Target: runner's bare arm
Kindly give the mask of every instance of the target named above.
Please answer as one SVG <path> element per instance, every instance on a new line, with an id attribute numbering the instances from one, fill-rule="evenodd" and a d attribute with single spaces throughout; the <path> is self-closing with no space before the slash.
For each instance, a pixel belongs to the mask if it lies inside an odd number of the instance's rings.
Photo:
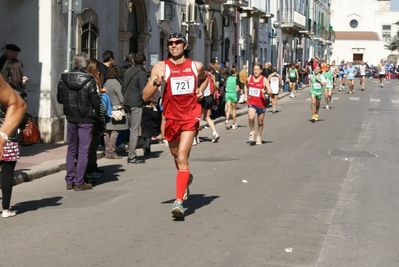
<path id="1" fill-rule="evenodd" d="M 244 96 L 246 102 L 248 99 L 248 89 L 249 77 L 248 77 L 245 82 L 244 87 Z"/>
<path id="2" fill-rule="evenodd" d="M 158 85 L 162 84 L 165 74 L 165 65 L 164 61 L 157 61 L 159 62 L 155 63 L 151 71 L 151 73 L 148 81 L 142 93 L 142 97 L 145 103 L 146 102 L 150 100 L 151 98 L 157 91 L 159 87 Z"/>
<path id="3" fill-rule="evenodd" d="M 26 104 L 24 100 L 11 88 L 9 84 L 4 81 L 2 75 L 0 75 L 0 104 L 1 104 L 7 107 L 7 110 L 3 124 L 0 128 L 0 132 L 2 132 L 2 137 L 0 137 L 0 160 L 3 155 L 3 147 L 7 141 L 6 137 L 11 135 L 20 123 L 25 113 L 26 109 Z"/>

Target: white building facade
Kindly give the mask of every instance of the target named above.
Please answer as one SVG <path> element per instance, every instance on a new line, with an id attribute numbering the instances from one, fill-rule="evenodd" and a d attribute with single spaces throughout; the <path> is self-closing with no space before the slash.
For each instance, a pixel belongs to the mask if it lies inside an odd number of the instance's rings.
<path id="1" fill-rule="evenodd" d="M 338 65 L 341 60 L 350 61 L 364 61 L 371 65 L 376 65 L 382 59 L 392 61 L 397 65 L 397 52 L 392 52 L 385 48 L 391 37 L 398 33 L 399 27 L 392 24 L 399 21 L 399 11 L 391 11 L 390 5 L 391 1 L 387 0 L 353 0 L 349 1 L 343 0 L 333 0 L 331 6 L 331 19 L 334 29 L 336 38 L 332 48 L 331 60 L 335 60 Z"/>

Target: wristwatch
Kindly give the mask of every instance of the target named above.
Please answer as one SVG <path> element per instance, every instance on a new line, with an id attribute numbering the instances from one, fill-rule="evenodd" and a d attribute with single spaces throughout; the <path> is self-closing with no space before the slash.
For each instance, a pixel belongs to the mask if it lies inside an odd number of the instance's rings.
<path id="1" fill-rule="evenodd" d="M 157 81 L 157 79 L 154 79 L 153 83 L 153 87 L 154 86 L 160 87 L 162 84 L 163 83 L 158 84 Z"/>
<path id="2" fill-rule="evenodd" d="M 7 141 L 9 141 L 7 134 L 3 133 L 5 132 L 0 132 L 0 136 Z"/>

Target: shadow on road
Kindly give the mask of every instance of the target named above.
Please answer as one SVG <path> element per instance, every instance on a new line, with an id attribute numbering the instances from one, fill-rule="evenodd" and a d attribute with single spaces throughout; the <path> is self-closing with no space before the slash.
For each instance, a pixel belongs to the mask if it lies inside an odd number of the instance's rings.
<path id="1" fill-rule="evenodd" d="M 186 209 L 184 213 L 185 218 L 186 217 L 194 213 L 195 213 L 196 210 L 201 208 L 209 204 L 216 199 L 220 197 L 218 196 L 207 196 L 203 194 L 193 194 L 189 196 L 188 200 L 183 203 L 185 204 L 183 204 Z M 162 204 L 171 204 L 175 201 L 173 199 L 162 202 Z M 180 219 L 175 219 L 178 220 Z"/>
<path id="2" fill-rule="evenodd" d="M 39 200 L 34 200 L 17 203 L 11 208 L 18 213 L 16 214 L 20 214 L 31 211 L 38 210 L 39 208 L 52 207 L 61 205 L 63 203 L 57 203 L 62 199 L 61 195 L 56 197 L 46 198 Z"/>

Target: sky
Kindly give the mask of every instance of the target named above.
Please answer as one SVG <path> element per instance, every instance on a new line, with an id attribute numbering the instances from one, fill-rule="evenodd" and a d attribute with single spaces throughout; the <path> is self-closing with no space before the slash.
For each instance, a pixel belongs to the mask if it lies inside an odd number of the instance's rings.
<path id="1" fill-rule="evenodd" d="M 391 11 L 399 11 L 399 0 L 391 0 L 390 3 L 391 7 Z"/>

